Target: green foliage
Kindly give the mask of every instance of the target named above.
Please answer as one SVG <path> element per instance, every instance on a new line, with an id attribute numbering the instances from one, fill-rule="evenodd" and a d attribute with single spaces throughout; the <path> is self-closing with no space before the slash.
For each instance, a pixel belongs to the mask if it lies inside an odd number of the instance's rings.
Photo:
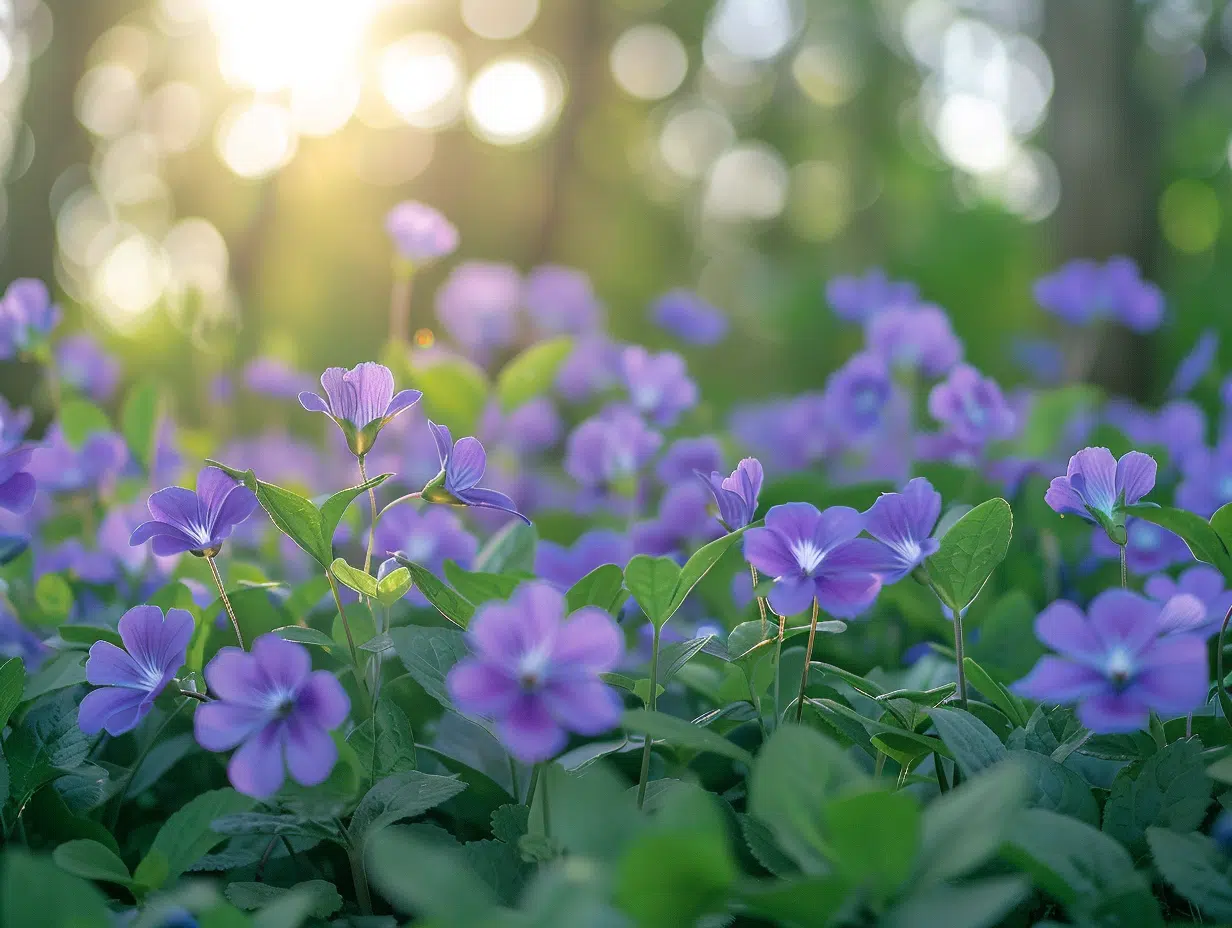
<path id="1" fill-rule="evenodd" d="M 496 391 L 502 411 L 507 414 L 551 389 L 560 369 L 573 350 L 573 339 L 566 335 L 535 343 L 504 365 L 497 378 Z"/>
<path id="2" fill-rule="evenodd" d="M 406 559 L 399 555 L 395 555 L 398 563 L 407 568 L 418 590 L 441 615 L 461 628 L 466 628 L 475 610 L 475 606 L 445 584 L 428 570 Z"/>
<path id="3" fill-rule="evenodd" d="M 249 811 L 256 805 L 255 800 L 228 788 L 207 792 L 194 798 L 170 816 L 161 826 L 153 842 L 133 873 L 134 880 L 151 889 L 157 889 L 169 883 L 188 870 L 223 840 L 223 836 L 212 829 L 213 821 L 228 815 Z"/>
<path id="4" fill-rule="evenodd" d="M 1125 508 L 1129 514 L 1158 525 L 1173 532 L 1184 540 L 1194 557 L 1216 567 L 1227 578 L 1232 578 L 1232 556 L 1215 528 L 1205 520 L 1195 514 L 1179 509 L 1148 504 L 1139 504 Z"/>
<path id="5" fill-rule="evenodd" d="M 154 458 L 162 395 L 159 385 L 152 380 L 142 380 L 130 388 L 120 412 L 120 430 L 133 457 L 141 466 L 144 471 L 149 472 Z"/>
<path id="6" fill-rule="evenodd" d="M 942 536 L 939 549 L 927 562 L 928 578 L 939 598 L 956 613 L 966 610 L 1008 552 L 1013 528 L 1013 516 L 1009 505 L 1004 499 L 991 499 L 966 513 Z"/>
<path id="7" fill-rule="evenodd" d="M 463 633 L 454 629 L 417 626 L 407 626 L 391 630 L 390 635 L 397 655 L 411 676 L 428 694 L 448 708 L 451 704 L 445 686 L 445 677 L 452 666 L 468 653 Z"/>
<path id="8" fill-rule="evenodd" d="M 449 427 L 455 438 L 473 434 L 488 398 L 490 388 L 484 372 L 467 360 L 455 357 L 435 361 L 429 365 L 414 368 L 411 378 L 412 386 L 424 393 L 421 403 L 425 414 L 434 421 Z"/>
<path id="9" fill-rule="evenodd" d="M 612 614 L 616 614 L 629 594 L 624 588 L 624 573 L 617 565 L 607 564 L 595 568 L 575 583 L 567 593 L 567 607 L 569 612 L 588 606 L 595 606 Z"/>
<path id="10" fill-rule="evenodd" d="M 1203 820 L 1210 801 L 1213 786 L 1204 769 L 1201 744 L 1196 738 L 1172 743 L 1146 759 L 1129 764 L 1118 773 L 1104 808 L 1103 831 L 1122 842 L 1135 854 L 1145 850 L 1146 832 L 1149 827 L 1158 826 L 1180 831 L 1189 831 L 1197 828 Z"/>

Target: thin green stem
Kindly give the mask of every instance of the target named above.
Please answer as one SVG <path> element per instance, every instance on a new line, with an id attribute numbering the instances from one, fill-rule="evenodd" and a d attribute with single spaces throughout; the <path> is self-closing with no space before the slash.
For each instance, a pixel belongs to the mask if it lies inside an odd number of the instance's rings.
<path id="1" fill-rule="evenodd" d="M 802 712 L 810 669 L 811 659 L 818 621 L 819 607 L 818 599 L 814 598 L 812 607 L 808 640 L 797 700 L 795 721 L 799 723 L 802 718 Z"/>
<path id="2" fill-rule="evenodd" d="M 660 635 L 660 630 L 658 626 L 654 626 L 650 669 L 648 707 L 651 712 L 657 711 L 657 678 Z M 639 779 L 637 805 L 639 809 L 643 808 L 648 781 L 653 739 L 649 734 L 644 734 L 645 740 Z"/>
<path id="3" fill-rule="evenodd" d="M 391 509 L 397 505 L 408 502 L 420 499 L 422 495 L 422 491 L 417 491 L 397 498 L 393 500 L 382 508 L 377 515 L 376 522 L 379 523 L 380 519 Z"/>
<path id="4" fill-rule="evenodd" d="M 1119 548 L 1120 574 L 1121 586 L 1122 590 L 1127 588 L 1127 558 L 1125 545 L 1120 545 Z"/>
<path id="5" fill-rule="evenodd" d="M 352 837 L 340 819 L 335 819 L 347 845 L 348 857 L 358 904 L 362 915 L 369 917 L 372 913 L 372 902 L 366 874 L 365 862 L 363 858 L 363 844 L 356 845 Z"/>
<path id="6" fill-rule="evenodd" d="M 778 633 L 776 643 L 774 665 L 774 694 L 775 724 L 776 730 L 781 721 L 783 712 L 781 702 L 781 655 L 785 634 L 786 615 L 778 616 L 779 622 Z"/>
<path id="7" fill-rule="evenodd" d="M 960 708 L 967 709 L 967 685 L 965 669 L 964 638 L 962 622 L 963 618 L 962 610 L 955 610 L 953 623 L 954 627 L 957 680 L 957 690 Z"/>
<path id="8" fill-rule="evenodd" d="M 511 794 L 516 802 L 520 802 L 520 793 L 517 774 L 517 762 L 510 753 L 507 758 L 511 784 Z"/>
<path id="9" fill-rule="evenodd" d="M 543 832 L 545 837 L 550 837 L 551 833 L 551 823 L 549 799 L 548 776 L 545 769 L 544 773 L 539 779 L 538 787 L 540 791 L 540 801 L 542 818 Z"/>
<path id="10" fill-rule="evenodd" d="M 765 599 L 760 596 L 756 596 L 761 622 L 761 635 L 764 640 L 767 629 L 767 605 Z M 750 563 L 749 566 L 754 592 L 755 592 L 759 579 L 758 571 L 754 565 Z"/>
<path id="11" fill-rule="evenodd" d="M 360 665 L 358 653 L 351 630 L 339 593 L 337 585 L 328 567 L 325 572 L 346 636 L 354 670 L 355 679 L 361 691 L 367 691 L 367 683 L 364 670 Z"/>
<path id="12" fill-rule="evenodd" d="M 370 486 L 367 491 L 370 507 L 370 520 L 364 566 L 365 573 L 370 573 L 375 539 L 375 529 L 378 516 L 374 488 Z M 358 455 L 358 465 L 362 484 L 368 483 L 365 461 L 365 455 Z"/>
<path id="13" fill-rule="evenodd" d="M 205 558 L 208 564 L 217 587 L 219 591 L 222 602 L 232 624 L 240 648 L 245 649 L 243 637 L 237 617 L 227 594 L 219 571 L 216 564 L 215 556 L 206 554 Z"/>
<path id="14" fill-rule="evenodd" d="M 533 804 L 535 794 L 540 776 L 541 769 L 541 765 L 537 764 L 533 766 L 529 784 L 526 795 L 526 804 L 528 807 Z"/>

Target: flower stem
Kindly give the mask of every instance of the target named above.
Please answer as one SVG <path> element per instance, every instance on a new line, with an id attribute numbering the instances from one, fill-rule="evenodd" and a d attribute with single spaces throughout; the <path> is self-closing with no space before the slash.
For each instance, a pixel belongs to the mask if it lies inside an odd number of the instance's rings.
<path id="1" fill-rule="evenodd" d="M 409 265 L 401 261 L 395 261 L 394 276 L 390 297 L 389 338 L 394 343 L 406 343 L 408 339 L 409 317 L 412 289 L 412 271 Z"/>
<path id="2" fill-rule="evenodd" d="M 767 607 L 764 598 L 756 596 L 761 622 L 761 636 L 765 639 L 767 628 Z M 753 587 L 755 593 L 759 578 L 758 571 L 754 565 L 750 563 L 749 566 Z"/>
<path id="3" fill-rule="evenodd" d="M 336 583 L 330 571 L 326 569 L 325 573 L 345 632 L 352 661 L 355 671 L 355 677 L 361 689 L 366 689 L 366 682 L 360 666 L 358 653 L 353 638 L 349 623 L 339 593 Z"/>
<path id="4" fill-rule="evenodd" d="M 1127 564 L 1126 545 L 1119 545 L 1119 551 L 1120 569 L 1121 589 L 1127 589 Z"/>
<path id="5" fill-rule="evenodd" d="M 206 554 L 206 559 L 219 592 L 222 602 L 232 624 L 240 648 L 244 649 L 245 645 L 238 620 L 223 584 L 214 556 Z"/>
<path id="6" fill-rule="evenodd" d="M 336 820 L 347 844 L 348 857 L 358 904 L 362 915 L 369 916 L 373 913 L 370 893 L 363 856 L 363 843 L 357 845 L 341 821 Z"/>
<path id="7" fill-rule="evenodd" d="M 371 564 L 374 542 L 375 529 L 378 516 L 374 487 L 369 487 L 367 491 L 370 507 L 370 520 L 364 566 L 365 573 L 370 573 Z M 358 455 L 358 463 L 361 480 L 361 484 L 366 484 L 368 480 L 364 455 Z"/>
<path id="8" fill-rule="evenodd" d="M 813 649 L 818 620 L 819 608 L 818 600 L 814 598 L 812 607 L 808 640 L 797 701 L 795 721 L 799 723 L 802 718 L 802 711 L 811 663 L 811 656 Z"/>
<path id="9" fill-rule="evenodd" d="M 399 504 L 415 500 L 420 499 L 422 494 L 420 490 L 397 498 L 384 506 L 376 516 L 374 520 L 374 526 L 387 511 Z"/>
<path id="10" fill-rule="evenodd" d="M 649 682 L 648 709 L 653 713 L 657 708 L 657 682 L 658 656 L 660 640 L 660 628 L 656 625 L 653 632 Z M 643 808 L 648 781 L 653 739 L 650 734 L 644 734 L 645 740 L 640 772 L 637 802 L 638 809 Z"/>
<path id="11" fill-rule="evenodd" d="M 786 615 L 780 615 L 776 644 L 774 666 L 774 693 L 775 727 L 778 727 L 782 717 L 781 694 L 781 655 L 785 632 Z"/>
<path id="12" fill-rule="evenodd" d="M 546 765 L 541 765 L 544 767 L 543 774 L 539 777 L 538 786 L 540 794 L 543 831 L 545 837 L 550 837 L 551 831 L 551 825 L 549 801 L 548 777 L 546 769 Z"/>
<path id="13" fill-rule="evenodd" d="M 145 746 L 140 750 L 133 764 L 130 768 L 115 796 L 114 804 L 109 815 L 107 829 L 111 832 L 115 831 L 122 805 L 127 796 L 133 779 L 164 731 L 170 723 L 188 703 L 180 702 L 166 716 Z"/>
<path id="14" fill-rule="evenodd" d="M 967 688 L 965 668 L 964 637 L 962 624 L 963 616 L 962 610 L 955 610 L 953 623 L 954 627 L 957 680 L 957 690 L 960 708 L 967 709 Z"/>

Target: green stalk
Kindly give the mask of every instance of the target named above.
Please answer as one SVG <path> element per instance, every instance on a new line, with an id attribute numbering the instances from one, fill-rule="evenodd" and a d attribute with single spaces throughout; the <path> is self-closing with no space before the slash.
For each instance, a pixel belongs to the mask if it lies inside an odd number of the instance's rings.
<path id="1" fill-rule="evenodd" d="M 244 649 L 245 645 L 237 617 L 227 594 L 213 555 L 206 554 L 205 558 L 210 568 L 214 580 L 219 591 L 222 602 L 233 626 L 240 649 Z"/>
<path id="2" fill-rule="evenodd" d="M 654 625 L 650 670 L 648 708 L 653 713 L 657 708 L 657 677 L 660 636 L 660 628 Z M 653 738 L 646 733 L 639 780 L 637 803 L 639 809 L 643 808 L 648 780 Z"/>
<path id="3" fill-rule="evenodd" d="M 809 633 L 804 664 L 802 672 L 796 708 L 795 722 L 799 723 L 802 718 L 802 712 L 811 664 L 811 657 L 813 649 L 818 621 L 819 607 L 818 599 L 814 598 L 812 608 Z"/>

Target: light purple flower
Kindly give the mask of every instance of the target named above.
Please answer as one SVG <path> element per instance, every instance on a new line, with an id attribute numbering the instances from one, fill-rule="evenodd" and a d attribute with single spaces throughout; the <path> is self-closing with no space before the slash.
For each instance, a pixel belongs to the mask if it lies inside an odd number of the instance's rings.
<path id="1" fill-rule="evenodd" d="M 273 357 L 263 356 L 253 360 L 245 367 L 243 375 L 245 386 L 254 393 L 280 399 L 296 399 L 303 393 L 311 393 L 313 386 L 312 380 L 308 375 L 296 370 L 281 360 Z"/>
<path id="2" fill-rule="evenodd" d="M 540 395 L 522 404 L 508 414 L 502 414 L 498 403 L 493 402 L 485 410 L 480 426 L 480 433 L 488 444 L 499 444 L 520 455 L 532 455 L 549 450 L 559 442 L 564 428 L 561 417 L 552 399 Z"/>
<path id="3" fill-rule="evenodd" d="M 865 514 L 865 529 L 879 544 L 883 560 L 877 560 L 872 547 L 861 543 L 861 547 L 870 557 L 869 563 L 888 585 L 906 576 L 938 550 L 940 542 L 932 536 L 941 512 L 942 498 L 926 478 L 914 478 L 907 483 L 901 493 L 882 493 Z"/>
<path id="4" fill-rule="evenodd" d="M 1152 283 L 1142 280 L 1136 264 L 1130 258 L 1119 256 L 1110 259 L 1103 265 L 1084 259 L 1075 260 L 1036 282 L 1034 289 L 1035 300 L 1043 307 L 1071 324 L 1084 325 L 1099 319 L 1113 319 L 1138 332 L 1147 332 L 1156 329 L 1162 320 L 1164 305 L 1162 292 Z"/>
<path id="5" fill-rule="evenodd" d="M 417 510 L 408 505 L 400 505 L 389 510 L 378 522 L 375 533 L 375 546 L 378 551 L 388 553 L 397 552 L 442 578 L 444 561 L 451 560 L 463 568 L 469 568 L 478 548 L 477 540 L 466 531 L 457 515 L 451 509 L 433 506 Z M 426 601 L 416 587 L 406 594 L 418 604 Z"/>
<path id="6" fill-rule="evenodd" d="M 729 419 L 729 430 L 741 445 L 755 452 L 768 472 L 787 472 L 802 469 L 829 454 L 834 445 L 831 423 L 830 400 L 825 393 L 807 392 L 788 399 L 777 399 L 764 402 L 743 404 L 734 409 Z"/>
<path id="7" fill-rule="evenodd" d="M 578 269 L 557 265 L 546 264 L 535 267 L 528 273 L 524 282 L 522 299 L 532 322 L 538 331 L 543 335 L 567 334 L 580 335 L 594 331 L 602 321 L 603 309 L 594 292 L 588 274 Z"/>
<path id="8" fill-rule="evenodd" d="M 624 382 L 634 408 L 659 426 L 668 427 L 676 423 L 681 414 L 694 406 L 698 398 L 698 390 L 695 382 L 688 377 L 684 358 L 673 352 L 665 352 L 655 355 L 640 346 L 635 345 L 624 348 L 621 359 Z"/>
<path id="9" fill-rule="evenodd" d="M 621 347 L 600 333 L 580 338 L 567 360 L 563 364 L 557 376 L 556 386 L 563 397 L 570 402 L 582 402 L 617 385 L 621 375 Z"/>
<path id="10" fill-rule="evenodd" d="M 717 470 L 708 476 L 700 472 L 696 473 L 713 495 L 718 507 L 720 520 L 730 532 L 746 526 L 753 521 L 764 476 L 762 465 L 756 458 L 743 458 L 730 476 L 724 478 Z"/>
<path id="11" fill-rule="evenodd" d="M 1044 499 L 1052 509 L 1062 515 L 1072 514 L 1107 528 L 1124 522 L 1123 508 L 1137 503 L 1154 488 L 1157 466 L 1153 458 L 1141 452 L 1131 451 L 1116 460 L 1107 448 L 1093 447 L 1083 449 L 1071 457 L 1066 475 L 1053 478 Z"/>
<path id="12" fill-rule="evenodd" d="M 34 446 L 6 438 L 0 438 L 0 509 L 19 515 L 29 512 L 34 502 L 37 486 L 36 479 L 28 470 L 33 458 Z"/>
<path id="13" fill-rule="evenodd" d="M 1179 363 L 1166 392 L 1167 396 L 1172 398 L 1184 396 L 1196 387 L 1209 372 L 1217 357 L 1219 345 L 1219 333 L 1213 329 L 1207 329 L 1201 334 L 1190 353 Z"/>
<path id="14" fill-rule="evenodd" d="M 87 682 L 98 688 L 86 695 L 79 707 L 78 724 L 83 732 L 92 735 L 104 730 L 114 737 L 134 729 L 149 712 L 155 700 L 184 664 L 188 645 L 194 631 L 194 621 L 190 613 L 182 609 L 170 609 L 165 613 L 155 605 L 140 605 L 130 609 L 119 619 L 118 628 L 123 648 L 106 641 L 97 641 L 91 646 L 85 668 Z"/>
<path id="15" fill-rule="evenodd" d="M 842 618 L 858 616 L 876 599 L 881 587 L 880 578 L 860 564 L 859 547 L 851 547 L 865 526 L 865 519 L 858 511 L 837 505 L 821 512 L 808 503 L 789 503 L 772 507 L 765 518 L 765 527 L 749 529 L 744 536 L 744 558 L 761 572 L 776 581 L 768 597 L 771 606 L 781 615 L 792 615 L 808 610 L 815 598 L 825 613 Z"/>
<path id="16" fill-rule="evenodd" d="M 465 634 L 473 655 L 456 663 L 445 680 L 451 699 L 460 711 L 494 720 L 497 736 L 512 756 L 528 764 L 548 760 L 565 748 L 569 731 L 593 737 L 617 725 L 622 706 L 618 695 L 598 677 L 618 666 L 624 649 L 622 634 L 609 615 L 596 607 L 586 607 L 566 616 L 565 596 L 547 583 L 533 582 L 521 585 L 507 602 L 491 602 L 478 609 Z"/>
<path id="17" fill-rule="evenodd" d="M 98 402 L 104 402 L 110 399 L 114 392 L 120 376 L 120 364 L 115 358 L 103 351 L 93 337 L 85 333 L 78 333 L 61 338 L 55 347 L 56 369 L 61 380 Z"/>
<path id="18" fill-rule="evenodd" d="M 459 237 L 457 229 L 437 210 L 425 204 L 414 201 L 404 201 L 391 208 L 386 217 L 385 226 L 399 256 L 416 266 L 451 254 L 458 247 Z"/>
<path id="19" fill-rule="evenodd" d="M 511 497 L 497 491 L 477 486 L 486 469 L 486 453 L 480 441 L 473 437 L 463 437 L 454 444 L 448 427 L 429 422 L 437 448 L 441 470 L 423 489 L 422 498 L 428 502 L 477 507 L 499 510 L 516 516 L 529 524 L 530 520 L 516 509 Z"/>
<path id="20" fill-rule="evenodd" d="M 687 344 L 710 346 L 721 342 L 728 332 L 728 321 L 721 311 L 691 291 L 683 289 L 674 289 L 658 298 L 651 306 L 650 313 L 653 323 Z"/>
<path id="21" fill-rule="evenodd" d="M 650 522 L 641 524 L 633 539 L 635 552 L 659 556 L 673 552 L 691 540 L 709 541 L 722 535 L 724 530 L 714 521 L 711 510 L 712 494 L 708 487 L 692 479 L 669 487 L 660 500 L 657 517 Z"/>
<path id="22" fill-rule="evenodd" d="M 359 457 L 369 452 L 381 429 L 397 415 L 414 405 L 423 396 L 419 390 L 403 390 L 395 394 L 392 372 L 386 366 L 373 362 L 364 362 L 349 370 L 339 367 L 327 368 L 320 378 L 326 397 L 307 391 L 299 394 L 299 400 L 304 409 L 323 413 L 331 417 L 342 430 L 352 453 Z"/>
<path id="23" fill-rule="evenodd" d="M 1200 636 L 1180 634 L 1162 635 L 1160 604 L 1130 591 L 1116 589 L 1103 592 L 1093 600 L 1086 615 L 1075 604 L 1062 600 L 1053 603 L 1038 616 L 1034 627 L 1039 640 L 1059 654 L 1042 657 L 1027 677 L 1010 686 L 1020 696 L 1042 702 L 1078 705 L 1078 716 L 1083 725 L 1097 733 L 1124 733 L 1146 728 L 1152 708 L 1167 718 L 1199 709 L 1206 701 L 1209 676 L 1206 645 Z"/>
<path id="24" fill-rule="evenodd" d="M 721 466 L 723 454 L 722 444 L 712 435 L 678 439 L 670 444 L 655 467 L 655 476 L 665 487 L 693 478 L 694 474 L 699 471 L 705 474 L 718 470 Z"/>
<path id="25" fill-rule="evenodd" d="M 548 541 L 539 541 L 535 554 L 535 574 L 565 592 L 589 572 L 605 564 L 613 564 L 623 569 L 632 555 L 629 541 L 626 535 L 615 531 L 599 529 L 586 532 L 568 547 Z"/>
<path id="26" fill-rule="evenodd" d="M 662 444 L 662 436 L 647 426 L 640 416 L 628 409 L 617 407 L 582 422 L 567 438 L 564 465 L 566 473 L 584 487 L 604 488 L 630 483 Z"/>
<path id="27" fill-rule="evenodd" d="M 982 446 L 992 441 L 1007 439 L 1013 435 L 1017 425 L 1017 418 L 995 381 L 982 375 L 972 365 L 960 364 L 951 371 L 947 380 L 934 386 L 929 396 L 928 406 L 930 414 L 945 427 L 946 431 L 963 443 L 974 446 Z"/>
<path id="28" fill-rule="evenodd" d="M 60 321 L 61 313 L 59 306 L 53 303 L 47 286 L 43 281 L 32 278 L 19 278 L 11 282 L 0 299 L 0 358 L 10 359 L 33 348 L 47 338 Z"/>
<path id="29" fill-rule="evenodd" d="M 1182 572 L 1176 580 L 1164 573 L 1154 575 L 1147 580 L 1144 589 L 1145 594 L 1161 604 L 1183 596 L 1195 598 L 1201 604 L 1204 618 L 1192 619 L 1195 614 L 1191 609 L 1188 630 L 1208 637 L 1218 631 L 1224 618 L 1232 607 L 1232 592 L 1225 587 L 1224 579 L 1217 569 L 1205 564 L 1196 564 Z"/>
<path id="30" fill-rule="evenodd" d="M 892 397 L 893 386 L 888 369 L 882 359 L 866 352 L 853 356 L 829 376 L 825 391 L 827 416 L 834 429 L 845 439 L 866 435 L 880 426 Z"/>
<path id="31" fill-rule="evenodd" d="M 208 751 L 223 752 L 239 746 L 228 764 L 228 779 L 239 792 L 261 799 L 271 797 L 282 785 L 288 770 L 292 779 L 305 786 L 316 786 L 327 779 L 337 759 L 337 748 L 330 733 L 344 722 L 351 706 L 345 691 L 333 674 L 324 670 L 312 671 L 310 655 L 304 646 L 268 633 L 257 638 L 250 653 L 234 647 L 223 647 L 204 669 L 205 682 L 216 699 L 197 708 L 194 721 L 195 740 Z"/>
<path id="32" fill-rule="evenodd" d="M 881 268 L 872 268 L 863 277 L 845 276 L 832 279 L 826 286 L 826 298 L 837 316 L 849 321 L 863 322 L 889 307 L 914 304 L 918 300 L 919 294 L 915 283 L 891 281 Z"/>
<path id="33" fill-rule="evenodd" d="M 1126 537 L 1125 553 L 1127 571 L 1137 575 L 1155 573 L 1175 565 L 1192 561 L 1193 557 L 1184 541 L 1177 535 L 1170 531 L 1143 519 L 1129 518 L 1125 523 Z M 1092 553 L 1099 558 L 1111 560 L 1119 558 L 1120 552 L 1117 545 L 1101 527 L 1092 531 Z"/>
<path id="34" fill-rule="evenodd" d="M 953 331 L 949 318 L 943 310 L 936 306 L 927 304 L 914 307 L 909 306 L 893 307 L 872 317 L 867 326 L 868 349 L 893 368 L 917 371 L 925 377 L 933 378 L 943 376 L 962 359 L 963 346 Z"/>
<path id="35" fill-rule="evenodd" d="M 436 315 L 453 340 L 477 361 L 486 362 L 494 351 L 507 347 L 513 343 L 517 334 L 518 310 L 521 300 L 522 283 L 517 269 L 510 265 L 487 262 L 470 261 L 457 265 L 436 293 Z"/>
<path id="36" fill-rule="evenodd" d="M 257 499 L 251 490 L 241 485 L 219 468 L 207 467 L 199 472 L 196 492 L 180 487 L 166 488 L 151 494 L 147 505 L 154 520 L 141 523 L 130 536 L 130 545 L 138 545 L 153 539 L 152 549 L 157 556 L 167 556 L 188 552 L 198 555 L 214 556 L 236 525 L 248 518 L 257 507 Z"/>
<path id="37" fill-rule="evenodd" d="M 1053 385 L 1060 383 L 1064 377 L 1065 359 L 1061 346 L 1052 340 L 1041 338 L 1013 338 L 1011 345 L 1013 359 L 1020 369 L 1026 372 L 1040 384 Z"/>
<path id="38" fill-rule="evenodd" d="M 98 488 L 115 480 L 129 460 L 129 453 L 124 438 L 112 432 L 95 432 L 87 437 L 79 449 L 70 445 L 59 424 L 51 427 L 40 444 L 33 449 L 28 469 L 40 487 L 51 493 L 68 493 Z"/>
<path id="39" fill-rule="evenodd" d="M 1175 497 L 1176 505 L 1206 518 L 1211 516 L 1221 507 L 1232 501 L 1232 433 L 1223 436 L 1213 449 L 1200 446 L 1192 448 L 1180 461 L 1182 476 L 1177 488 Z"/>

